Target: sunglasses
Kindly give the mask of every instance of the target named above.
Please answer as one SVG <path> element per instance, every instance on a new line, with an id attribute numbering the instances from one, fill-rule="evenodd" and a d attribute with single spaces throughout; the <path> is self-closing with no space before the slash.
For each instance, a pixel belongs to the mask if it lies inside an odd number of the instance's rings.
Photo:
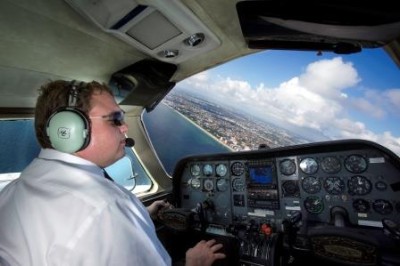
<path id="1" fill-rule="evenodd" d="M 125 112 L 123 111 L 117 111 L 108 115 L 100 116 L 90 116 L 90 119 L 99 118 L 103 119 L 104 120 L 112 122 L 115 126 L 122 126 L 125 122 L 124 123 Z"/>

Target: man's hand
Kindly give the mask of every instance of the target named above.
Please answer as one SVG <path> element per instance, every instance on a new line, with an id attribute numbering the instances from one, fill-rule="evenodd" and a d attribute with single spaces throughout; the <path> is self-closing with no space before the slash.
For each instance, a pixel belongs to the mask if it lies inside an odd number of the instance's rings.
<path id="1" fill-rule="evenodd" d="M 162 210 L 168 209 L 173 207 L 170 203 L 165 200 L 159 200 L 152 202 L 152 204 L 146 207 L 152 219 L 155 220 L 157 219 L 159 211 Z"/>
<path id="2" fill-rule="evenodd" d="M 221 244 L 216 244 L 216 240 L 213 239 L 208 241 L 203 240 L 197 243 L 194 247 L 189 249 L 186 253 L 186 261 L 185 266 L 211 266 L 215 260 L 224 258 L 227 256 L 223 253 L 216 253 L 224 246 Z"/>

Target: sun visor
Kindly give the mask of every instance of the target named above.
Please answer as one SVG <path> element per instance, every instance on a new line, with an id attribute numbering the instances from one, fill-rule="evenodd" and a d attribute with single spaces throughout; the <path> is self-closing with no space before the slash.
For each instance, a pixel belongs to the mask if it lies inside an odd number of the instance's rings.
<path id="1" fill-rule="evenodd" d="M 175 82 L 170 81 L 171 77 L 176 72 L 177 66 L 173 64 L 159 61 L 146 59 L 138 62 L 121 70 L 114 73 L 111 78 L 109 84 L 113 90 L 119 104 L 124 105 L 144 106 L 148 112 L 154 109 L 157 105 L 175 85 Z"/>
<path id="2" fill-rule="evenodd" d="M 359 52 L 364 48 L 375 48 L 383 46 L 400 37 L 400 11 L 393 1 L 384 0 L 377 2 L 355 1 L 333 1 L 329 0 L 311 1 L 288 1 L 265 0 L 261 1 L 240 1 L 236 6 L 243 35 L 249 48 L 258 49 L 299 50 L 322 51 L 332 51 L 339 54 L 346 54 Z"/>

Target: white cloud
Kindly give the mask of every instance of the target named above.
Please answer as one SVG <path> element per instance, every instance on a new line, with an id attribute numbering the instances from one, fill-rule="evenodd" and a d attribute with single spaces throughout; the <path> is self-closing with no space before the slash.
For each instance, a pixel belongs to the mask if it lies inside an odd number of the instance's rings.
<path id="1" fill-rule="evenodd" d="M 240 106 L 256 112 L 261 116 L 269 116 L 290 123 L 295 126 L 317 130 L 324 134 L 333 138 L 355 138 L 368 139 L 383 144 L 387 144 L 391 149 L 400 154 L 400 139 L 394 137 L 389 131 L 378 135 L 368 129 L 364 123 L 347 118 L 350 106 L 365 115 L 375 118 L 384 118 L 387 114 L 387 107 L 400 112 L 400 89 L 389 90 L 382 94 L 372 90 L 365 90 L 361 97 L 356 98 L 350 93 L 361 80 L 356 70 L 351 63 L 344 62 L 340 56 L 330 60 L 322 60 L 309 64 L 303 73 L 284 82 L 275 88 L 268 88 L 262 83 L 255 86 L 244 80 L 236 80 L 229 77 L 212 77 L 209 72 L 203 72 L 184 81 L 180 87 L 196 88 L 197 91 L 220 102 L 229 104 L 233 106 Z M 386 105 L 389 100 L 391 107 Z"/>
<path id="2" fill-rule="evenodd" d="M 338 57 L 330 60 L 326 59 L 309 64 L 306 69 L 306 72 L 299 77 L 300 82 L 299 83 L 308 90 L 314 92 L 319 95 L 331 98 L 340 98 L 342 95 L 342 90 L 349 88 L 357 84 L 360 80 L 356 70 L 354 69 L 352 64 L 343 62 L 342 57 Z"/>
<path id="3" fill-rule="evenodd" d="M 378 118 L 383 118 L 386 114 L 386 112 L 381 108 L 380 108 L 375 104 L 374 104 L 370 101 L 364 98 L 356 98 L 350 100 L 353 106 L 354 107 L 364 113 L 366 113 L 373 117 Z"/>
<path id="4" fill-rule="evenodd" d="M 392 89 L 385 91 L 382 96 L 382 98 L 391 104 L 391 110 L 398 114 L 399 114 L 400 110 L 400 89 Z"/>

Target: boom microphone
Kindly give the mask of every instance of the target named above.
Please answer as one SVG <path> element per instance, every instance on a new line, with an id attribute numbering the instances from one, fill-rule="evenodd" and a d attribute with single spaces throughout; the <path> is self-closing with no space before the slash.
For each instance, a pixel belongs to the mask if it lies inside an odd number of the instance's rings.
<path id="1" fill-rule="evenodd" d="M 126 138 L 125 141 L 125 147 L 133 147 L 135 143 L 135 141 L 131 138 Z"/>

